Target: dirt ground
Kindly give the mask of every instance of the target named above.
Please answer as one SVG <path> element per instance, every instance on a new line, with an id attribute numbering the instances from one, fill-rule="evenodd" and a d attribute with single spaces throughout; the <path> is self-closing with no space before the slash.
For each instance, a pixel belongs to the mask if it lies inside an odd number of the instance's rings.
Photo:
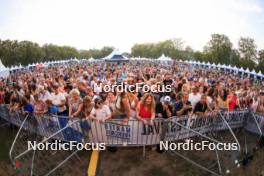
<path id="1" fill-rule="evenodd" d="M 185 161 L 181 158 L 167 153 L 163 153 L 161 154 L 156 152 L 151 149 L 146 149 L 146 157 L 147 158 L 143 159 L 142 154 L 142 148 L 135 148 L 131 149 L 127 148 L 119 149 L 116 153 L 112 153 L 108 151 L 101 152 L 100 157 L 100 164 L 99 175 L 104 176 L 124 176 L 122 175 L 131 176 L 193 176 L 206 176 L 211 173 L 205 172 L 193 165 Z M 242 166 L 239 168 L 230 166 L 230 175 L 235 176 L 264 176 L 264 150 L 260 151 L 257 151 L 253 160 L 250 164 L 244 167 Z M 199 163 L 207 165 L 202 162 Z"/>
<path id="2" fill-rule="evenodd" d="M 100 152 L 100 158 L 98 170 L 98 175 L 101 176 L 174 176 L 206 176 L 210 174 L 187 162 L 178 156 L 176 156 L 168 152 L 160 153 L 156 152 L 152 147 L 146 147 L 146 158 L 143 158 L 143 152 L 142 147 L 134 147 L 132 148 L 120 148 L 115 152 L 108 151 L 108 150 Z M 13 139 L 14 139 L 17 130 L 10 127 L 0 127 L 0 176 L 13 176 L 18 175 L 16 171 L 13 168 L 9 159 L 8 153 Z M 225 165 L 225 169 L 230 169 L 230 175 L 235 176 L 264 176 L 264 148 L 263 148 L 255 152 L 253 160 L 246 166 L 242 166 L 238 168 L 233 164 L 233 160 L 223 161 Z M 79 159 L 75 156 L 67 162 L 52 175 L 57 176 L 85 176 L 87 167 L 89 160 L 90 152 L 86 151 L 82 151 L 78 153 Z M 190 157 L 199 163 L 209 168 L 210 165 L 215 162 L 214 154 L 207 151 L 202 152 L 186 152 L 181 154 Z M 231 155 L 227 154 L 223 160 L 233 157 Z M 224 169 L 222 173 L 226 173 Z M 57 155 L 54 155 L 55 160 Z M 216 166 L 213 167 L 216 171 Z"/>

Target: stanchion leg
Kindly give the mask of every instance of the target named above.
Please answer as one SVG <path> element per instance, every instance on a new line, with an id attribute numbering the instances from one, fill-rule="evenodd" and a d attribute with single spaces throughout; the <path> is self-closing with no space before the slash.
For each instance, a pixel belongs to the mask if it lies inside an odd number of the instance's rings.
<path id="1" fill-rule="evenodd" d="M 146 157 L 146 146 L 144 144 L 143 149 L 143 154 L 142 155 L 144 160 Z"/>

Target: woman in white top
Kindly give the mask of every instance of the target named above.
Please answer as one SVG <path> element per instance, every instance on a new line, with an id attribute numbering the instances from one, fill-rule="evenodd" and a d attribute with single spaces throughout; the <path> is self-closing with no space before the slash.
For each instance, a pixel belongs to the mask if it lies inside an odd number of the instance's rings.
<path id="1" fill-rule="evenodd" d="M 111 118 L 111 113 L 110 108 L 106 105 L 104 105 L 102 99 L 100 98 L 96 98 L 94 102 L 95 102 L 95 105 L 91 112 L 91 116 L 90 116 L 91 118 L 100 122 L 105 122 L 103 121 L 107 120 Z"/>

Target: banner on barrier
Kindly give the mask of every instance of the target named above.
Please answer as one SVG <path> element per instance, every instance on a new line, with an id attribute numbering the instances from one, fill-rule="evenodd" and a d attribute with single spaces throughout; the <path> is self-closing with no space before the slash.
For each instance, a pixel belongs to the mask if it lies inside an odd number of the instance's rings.
<path id="1" fill-rule="evenodd" d="M 212 131 L 227 130 L 228 128 L 226 121 L 232 129 L 245 127 L 245 129 L 251 132 L 259 134 L 259 128 L 264 132 L 264 116 L 259 114 L 255 114 L 256 120 L 250 116 L 247 111 L 233 111 L 231 112 L 226 112 L 222 114 L 212 114 L 206 117 L 195 117 L 189 118 L 188 116 L 176 117 L 169 119 L 154 119 L 153 123 L 144 124 L 140 121 L 136 120 L 131 120 L 127 122 L 124 122 L 116 120 L 110 120 L 103 123 L 96 121 L 73 119 L 68 119 L 67 117 L 49 116 L 35 116 L 31 115 L 30 120 L 25 123 L 25 129 L 35 132 L 42 136 L 49 137 L 60 130 L 62 131 L 52 138 L 64 141 L 74 140 L 80 142 L 103 142 L 109 145 L 149 145 L 158 144 L 162 140 L 167 140 L 171 141 L 189 138 L 196 135 L 195 131 L 203 134 Z M 23 115 L 17 113 L 9 113 L 8 109 L 4 106 L 0 106 L 1 111 L 0 116 L 14 125 L 20 126 L 24 118 Z M 255 124 L 257 120 L 259 127 Z"/>

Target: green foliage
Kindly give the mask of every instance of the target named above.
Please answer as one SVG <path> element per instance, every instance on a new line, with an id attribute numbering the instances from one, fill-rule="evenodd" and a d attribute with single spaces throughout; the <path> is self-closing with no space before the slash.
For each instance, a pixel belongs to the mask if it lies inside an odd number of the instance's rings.
<path id="1" fill-rule="evenodd" d="M 260 50 L 258 55 L 259 55 L 258 59 L 259 63 L 257 67 L 257 70 L 261 70 L 263 74 L 264 72 L 264 50 Z"/>
<path id="2" fill-rule="evenodd" d="M 96 49 L 88 50 L 82 50 L 78 51 L 76 48 L 68 46 L 59 46 L 51 44 L 44 44 L 42 47 L 35 43 L 28 41 L 22 41 L 18 42 L 17 40 L 11 41 L 13 40 L 3 40 L 5 41 L 0 40 L 0 59 L 2 60 L 3 64 L 8 66 L 21 64 L 26 65 L 30 63 L 34 63 L 46 61 L 57 60 L 67 59 L 76 57 L 77 58 L 88 58 L 92 57 L 97 58 L 101 58 L 109 54 L 113 51 L 113 47 L 105 47 L 100 50 Z"/>
<path id="3" fill-rule="evenodd" d="M 228 37 L 223 34 L 212 34 L 209 41 L 202 52 L 193 50 L 190 46 L 185 46 L 182 39 L 176 38 L 155 43 L 149 43 L 135 44 L 132 48 L 130 53 L 124 53 L 126 56 L 137 57 L 157 58 L 164 54 L 174 59 L 180 59 L 185 60 L 194 59 L 203 62 L 219 63 L 229 65 L 229 64 L 251 69 L 260 70 L 264 73 L 264 50 L 260 50 L 257 54 L 257 47 L 254 41 L 254 39 L 241 37 L 238 43 L 238 50 L 233 48 L 233 45 Z M 96 59 L 104 57 L 113 51 L 113 47 L 104 47 L 101 49 L 77 50 L 76 48 L 68 46 L 59 46 L 51 44 L 47 44 L 40 46 L 36 43 L 28 41 L 6 40 L 0 40 L 0 58 L 4 64 L 8 66 L 21 64 L 26 65 L 30 63 L 34 63 L 53 60 L 67 59 L 76 57 L 77 58 L 88 58 L 92 57 Z"/>
<path id="4" fill-rule="evenodd" d="M 254 61 L 246 59 L 241 59 L 239 63 L 239 66 L 245 68 L 247 68 L 251 69 L 251 70 L 256 68 L 256 65 Z"/>
<path id="5" fill-rule="evenodd" d="M 183 60 L 188 59 L 189 59 L 192 57 L 193 51 L 189 46 L 184 49 L 184 42 L 180 39 L 175 38 L 175 39 L 168 40 L 156 43 L 155 43 L 135 44 L 132 48 L 131 51 L 131 56 L 135 57 L 139 57 L 156 58 L 160 57 L 163 54 L 172 58 L 183 59 Z"/>
<path id="6" fill-rule="evenodd" d="M 194 59 L 202 62 L 219 63 L 223 64 L 230 65 L 252 69 L 261 70 L 264 72 L 264 50 L 260 50 L 258 59 L 259 63 L 260 64 L 256 64 L 256 46 L 253 39 L 249 38 L 240 38 L 239 43 L 239 49 L 233 48 L 233 44 L 227 36 L 223 34 L 212 34 L 211 38 L 207 44 L 204 48 L 203 52 L 198 51 L 194 51 L 188 46 L 184 48 L 184 42 L 180 39 L 176 39 L 168 40 L 157 43 L 151 43 L 137 44 L 132 47 L 131 56 L 137 57 L 158 58 L 162 53 L 174 59 L 180 59 L 184 60 L 189 59 Z"/>
<path id="7" fill-rule="evenodd" d="M 36 60 L 40 60 L 44 57 L 44 53 L 37 43 L 35 43 L 28 41 L 23 41 L 19 42 L 15 40 L 13 41 L 9 40 L 1 41 L 0 39 L 0 57 L 5 65 L 11 65 L 15 63 L 18 64 L 26 64 L 32 62 Z"/>
<path id="8" fill-rule="evenodd" d="M 241 54 L 241 57 L 242 59 L 253 60 L 255 61 L 257 57 L 257 47 L 255 43 L 254 39 L 250 38 L 246 37 L 248 38 L 241 37 L 239 40 L 238 44 L 239 46 L 239 50 Z"/>
<path id="9" fill-rule="evenodd" d="M 258 60 L 259 62 L 264 61 L 264 49 L 259 51 L 259 55 Z"/>
<path id="10" fill-rule="evenodd" d="M 210 62 L 231 64 L 233 61 L 232 43 L 231 43 L 229 38 L 225 35 L 221 34 L 213 34 L 211 35 L 211 39 L 208 43 L 204 48 L 204 52 L 205 54 L 206 60 Z"/>
<path id="11" fill-rule="evenodd" d="M 201 62 L 206 60 L 205 57 L 205 56 L 202 52 L 198 51 L 196 51 L 195 53 L 194 51 L 193 57 L 197 60 Z"/>

